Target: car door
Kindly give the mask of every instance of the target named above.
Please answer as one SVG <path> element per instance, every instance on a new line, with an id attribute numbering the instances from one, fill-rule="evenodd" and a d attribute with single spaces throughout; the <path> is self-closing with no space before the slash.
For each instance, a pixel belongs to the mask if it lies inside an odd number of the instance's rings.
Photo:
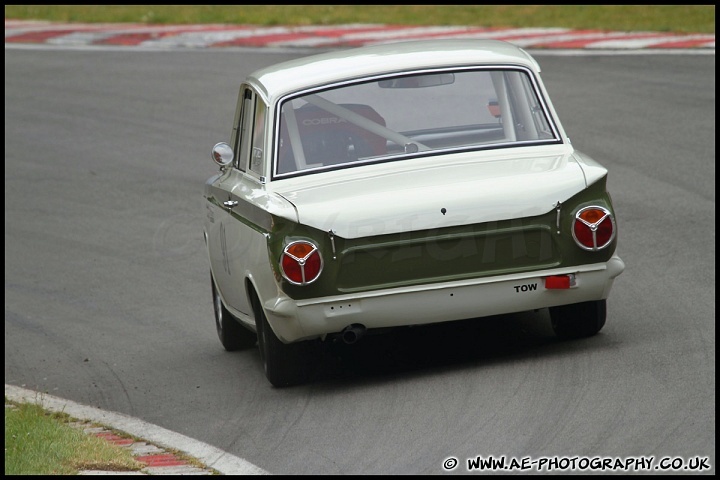
<path id="1" fill-rule="evenodd" d="M 266 105 L 249 86 L 242 89 L 237 109 L 233 150 L 238 153 L 233 164 L 212 181 L 209 186 L 208 214 L 210 234 L 208 245 L 211 263 L 217 286 L 228 308 L 241 317 L 253 317 L 245 286 L 245 279 L 252 265 L 262 253 L 263 245 L 258 242 L 257 228 L 252 217 L 257 215 L 257 205 L 251 204 L 250 199 L 257 197 L 253 192 L 262 187 L 264 162 L 263 148 Z"/>

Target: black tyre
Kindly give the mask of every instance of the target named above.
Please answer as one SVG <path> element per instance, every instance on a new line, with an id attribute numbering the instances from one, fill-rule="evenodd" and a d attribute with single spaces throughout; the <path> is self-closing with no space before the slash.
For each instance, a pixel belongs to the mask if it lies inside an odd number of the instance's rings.
<path id="1" fill-rule="evenodd" d="M 549 308 L 552 328 L 558 337 L 570 339 L 586 337 L 592 336 L 598 333 L 603 327 L 606 321 L 606 300 L 600 300 L 580 303 Z"/>
<path id="2" fill-rule="evenodd" d="M 253 305 L 258 331 L 258 345 L 266 376 L 272 385 L 276 387 L 286 387 L 304 383 L 308 381 L 315 366 L 316 341 L 304 341 L 288 344 L 283 343 L 275 334 L 269 324 L 262 308 L 256 299 Z"/>
<path id="3" fill-rule="evenodd" d="M 218 336 L 224 348 L 228 351 L 233 351 L 250 348 L 255 346 L 257 342 L 257 335 L 253 332 L 241 325 L 237 319 L 228 311 L 224 305 L 215 285 L 214 279 L 211 274 L 211 281 L 215 322 Z"/>

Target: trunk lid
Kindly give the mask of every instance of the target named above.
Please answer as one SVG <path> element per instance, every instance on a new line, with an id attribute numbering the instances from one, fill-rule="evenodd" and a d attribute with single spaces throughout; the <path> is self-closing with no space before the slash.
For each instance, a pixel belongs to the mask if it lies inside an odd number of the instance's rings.
<path id="1" fill-rule="evenodd" d="M 300 223 L 325 231 L 333 230 L 335 235 L 348 239 L 517 219 L 545 214 L 553 209 L 558 201 L 563 202 L 584 189 L 587 185 L 583 169 L 571 153 L 539 155 L 495 155 L 490 159 L 468 158 L 467 154 L 459 155 L 449 164 L 447 156 L 441 166 L 433 164 L 433 158 L 404 162 L 404 168 L 398 168 L 398 162 L 362 167 L 371 169 L 368 175 L 358 176 L 354 168 L 330 173 L 329 182 L 317 184 L 318 176 L 276 190 L 296 207 Z"/>

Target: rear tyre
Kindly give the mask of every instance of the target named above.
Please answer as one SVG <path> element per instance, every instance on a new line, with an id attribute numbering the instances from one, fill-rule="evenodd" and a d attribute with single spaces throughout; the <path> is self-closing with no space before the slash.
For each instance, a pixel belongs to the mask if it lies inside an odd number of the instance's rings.
<path id="1" fill-rule="evenodd" d="M 218 336 L 223 347 L 228 351 L 234 351 L 254 347 L 257 342 L 257 334 L 242 326 L 239 322 L 225 307 L 215 285 L 214 279 L 211 274 L 211 281 L 215 322 Z"/>
<path id="2" fill-rule="evenodd" d="M 597 334 L 603 327 L 606 321 L 606 300 L 599 300 L 549 308 L 552 328 L 557 336 L 562 338 L 571 339 L 587 337 Z"/>
<path id="3" fill-rule="evenodd" d="M 269 324 L 262 308 L 256 299 L 253 304 L 258 332 L 258 345 L 266 376 L 272 385 L 276 387 L 286 387 L 301 384 L 308 381 L 313 370 L 314 364 L 315 345 L 318 341 L 304 341 L 288 344 L 283 343 L 275 334 Z"/>

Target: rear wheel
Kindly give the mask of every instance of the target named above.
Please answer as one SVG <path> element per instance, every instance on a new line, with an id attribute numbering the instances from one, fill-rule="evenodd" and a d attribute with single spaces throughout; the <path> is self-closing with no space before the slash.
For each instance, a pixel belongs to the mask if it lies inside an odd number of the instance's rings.
<path id="1" fill-rule="evenodd" d="M 316 341 L 303 341 L 295 343 L 285 344 L 275 335 L 259 302 L 255 300 L 253 304 L 258 332 L 258 345 L 266 376 L 270 383 L 276 387 L 285 387 L 304 383 L 309 380 L 314 366 L 315 348 Z"/>
<path id="2" fill-rule="evenodd" d="M 242 326 L 239 322 L 225 307 L 215 285 L 214 279 L 211 274 L 211 281 L 215 322 L 218 336 L 224 348 L 228 351 L 232 351 L 254 347 L 257 342 L 257 334 Z"/>
<path id="3" fill-rule="evenodd" d="M 557 336 L 569 339 L 587 337 L 597 334 L 603 327 L 606 321 L 606 300 L 599 300 L 549 308 L 552 328 Z"/>

